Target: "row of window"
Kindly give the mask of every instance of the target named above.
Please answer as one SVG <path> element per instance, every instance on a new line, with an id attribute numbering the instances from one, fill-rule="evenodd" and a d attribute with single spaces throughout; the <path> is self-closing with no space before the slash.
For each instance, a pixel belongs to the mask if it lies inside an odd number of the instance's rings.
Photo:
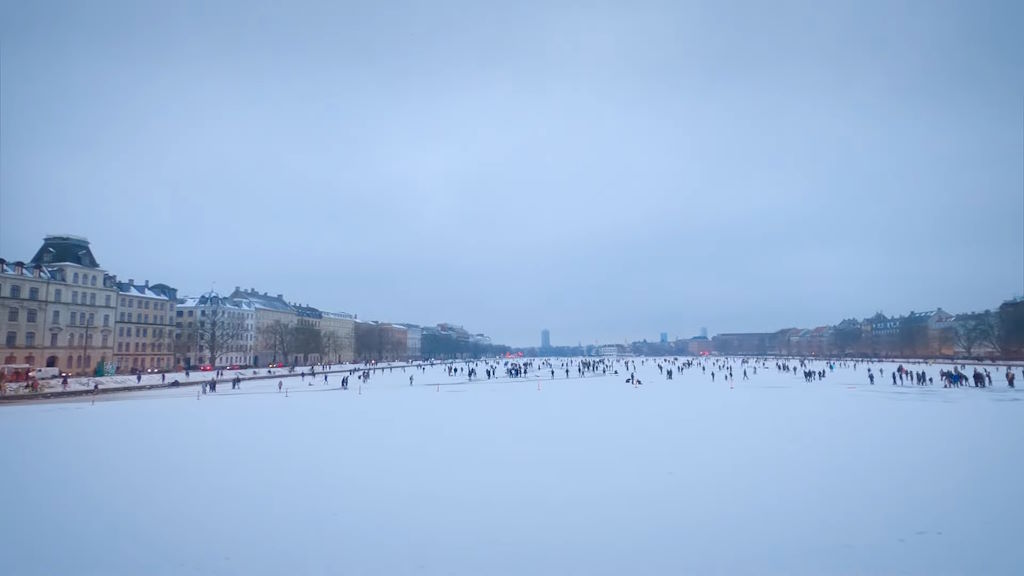
<path id="1" fill-rule="evenodd" d="M 22 298 L 22 286 L 20 285 L 14 284 L 10 286 L 8 296 L 13 299 Z M 27 297 L 31 300 L 39 300 L 39 288 L 34 286 L 29 288 Z M 2 296 L 2 286 L 0 286 L 0 296 Z"/>
<path id="2" fill-rule="evenodd" d="M 221 311 L 219 316 L 222 318 L 229 318 L 234 319 L 243 318 L 251 320 L 254 314 L 249 313 L 230 311 Z M 176 311 L 176 316 L 179 318 L 186 317 L 194 317 L 195 309 L 181 310 L 180 309 Z M 200 309 L 200 317 L 206 317 L 207 315 L 205 309 Z M 213 316 L 212 312 L 209 316 Z"/>
<path id="3" fill-rule="evenodd" d="M 73 290 L 71 292 L 71 304 L 80 304 L 97 305 L 97 293 Z M 18 299 L 22 298 L 22 286 L 14 284 L 8 290 L 8 297 L 14 299 Z M 33 286 L 28 289 L 27 299 L 32 300 L 39 300 L 39 288 Z M 63 293 L 61 288 L 55 288 L 53 294 L 52 302 L 57 303 L 63 303 L 62 299 Z M 104 306 L 108 307 L 112 306 L 112 298 L 110 294 L 104 294 Z M 0 295 L 2 295 L 2 286 L 0 286 Z"/>
<path id="4" fill-rule="evenodd" d="M 120 306 L 129 308 L 150 309 L 151 300 L 145 299 L 141 299 L 127 298 L 121 295 L 120 300 Z M 152 308 L 155 310 L 164 311 L 168 309 L 168 303 L 160 301 L 161 302 L 152 302 Z"/>
<path id="5" fill-rule="evenodd" d="M 119 326 L 118 329 L 118 337 L 132 337 L 132 327 Z M 141 337 L 146 338 L 149 334 L 148 328 L 142 327 L 135 327 L 134 334 L 135 337 Z M 154 328 L 152 332 L 154 338 L 165 338 L 165 329 L 161 328 Z"/>
<path id="6" fill-rule="evenodd" d="M 165 346 L 162 342 L 150 344 L 135 342 L 134 345 L 134 352 L 140 352 L 144 353 L 147 352 L 147 347 L 149 352 L 163 352 Z M 132 351 L 130 342 L 117 342 L 117 352 L 128 352 Z M 170 351 L 170 346 L 168 346 L 168 351 Z"/>
<path id="7" fill-rule="evenodd" d="M 98 275 L 94 274 L 82 273 L 81 276 L 81 284 L 83 285 L 96 286 L 97 284 Z M 72 278 L 72 284 L 79 284 L 80 277 L 79 272 L 74 272 Z"/>
<path id="8" fill-rule="evenodd" d="M 71 311 L 69 317 L 68 325 L 73 326 L 81 324 L 90 326 L 94 325 L 95 315 L 94 313 Z M 25 316 L 25 322 L 31 324 L 36 323 L 38 319 L 38 311 L 35 309 L 27 309 Z M 13 323 L 19 322 L 20 317 L 20 310 L 12 307 L 8 311 L 7 321 Z M 60 310 L 52 310 L 51 323 L 56 325 L 60 323 Z M 110 315 L 106 313 L 103 317 L 103 327 L 109 327 L 110 321 Z"/>
<path id="9" fill-rule="evenodd" d="M 137 313 L 134 317 L 132 312 L 119 311 L 119 322 L 127 322 L 150 323 L 150 314 Z M 152 315 L 153 324 L 170 325 L 165 315 Z"/>
<path id="10" fill-rule="evenodd" d="M 81 346 L 86 347 L 93 345 L 93 334 L 73 334 L 68 334 L 67 341 L 67 347 Z M 5 346 L 9 348 L 13 348 L 18 346 L 18 333 L 14 331 L 7 331 L 5 339 Z M 32 347 L 36 346 L 36 332 L 30 331 L 25 333 L 24 338 L 24 347 Z M 58 333 L 50 333 L 50 347 L 58 347 Z M 101 347 L 107 347 L 109 343 L 109 335 L 102 335 L 101 340 Z"/>

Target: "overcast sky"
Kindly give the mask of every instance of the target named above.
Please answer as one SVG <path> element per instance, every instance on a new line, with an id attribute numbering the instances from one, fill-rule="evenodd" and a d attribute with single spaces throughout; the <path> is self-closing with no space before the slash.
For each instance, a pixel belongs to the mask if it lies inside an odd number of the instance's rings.
<path id="1" fill-rule="evenodd" d="M 711 333 L 810 327 L 883 311 L 890 314 L 941 307 L 953 312 L 990 308 L 1024 291 L 1024 2 L 1004 2 L 406 2 L 58 2 L 0 2 L 0 257 L 28 260 L 48 233 L 86 235 L 101 266 L 123 279 L 168 283 L 188 295 L 249 286 L 324 309 L 357 313 L 360 318 L 421 323 L 455 322 L 511 345 L 534 345 L 546 326 L 555 345 L 693 336 L 704 325 Z"/>

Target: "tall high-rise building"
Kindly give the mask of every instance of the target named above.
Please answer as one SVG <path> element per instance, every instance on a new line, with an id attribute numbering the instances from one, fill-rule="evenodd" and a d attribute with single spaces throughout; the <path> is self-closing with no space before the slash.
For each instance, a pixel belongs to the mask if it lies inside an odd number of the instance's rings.
<path id="1" fill-rule="evenodd" d="M 551 347 L 550 340 L 550 331 L 547 329 L 543 329 L 541 333 L 541 348 L 546 349 Z"/>
<path id="2" fill-rule="evenodd" d="M 664 344 L 668 343 L 668 333 L 666 332 L 661 332 L 660 335 L 660 343 Z"/>

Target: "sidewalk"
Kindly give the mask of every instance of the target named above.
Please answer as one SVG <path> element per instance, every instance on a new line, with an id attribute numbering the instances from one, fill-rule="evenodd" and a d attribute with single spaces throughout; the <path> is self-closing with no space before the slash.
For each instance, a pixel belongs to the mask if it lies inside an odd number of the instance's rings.
<path id="1" fill-rule="evenodd" d="M 318 378 L 323 373 L 331 374 L 354 373 L 366 370 L 431 366 L 445 362 L 423 362 L 382 363 L 371 366 L 360 364 L 333 364 L 327 371 L 318 366 L 299 366 L 292 370 L 288 368 L 261 369 L 225 370 L 224 375 L 218 378 L 214 377 L 215 372 L 191 371 L 186 379 L 185 372 L 171 372 L 160 374 L 144 374 L 140 381 L 135 375 L 122 375 L 99 377 L 79 377 L 69 378 L 67 390 L 62 389 L 61 378 L 41 380 L 39 392 L 24 389 L 24 382 L 8 383 L 7 395 L 0 396 L 0 403 L 80 396 L 98 393 L 103 394 L 121 392 L 168 388 L 177 380 L 179 386 L 195 386 L 215 379 L 218 384 L 232 381 L 237 376 L 243 381 L 298 376 L 302 373 L 309 374 L 311 368 L 315 369 Z M 94 384 L 99 384 L 99 388 L 94 391 Z"/>

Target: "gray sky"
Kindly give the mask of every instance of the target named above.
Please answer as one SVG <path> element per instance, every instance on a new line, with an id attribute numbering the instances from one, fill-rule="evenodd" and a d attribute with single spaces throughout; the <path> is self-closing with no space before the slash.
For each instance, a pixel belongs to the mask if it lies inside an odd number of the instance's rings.
<path id="1" fill-rule="evenodd" d="M 512 345 L 538 344 L 540 329 L 550 327 L 554 344 L 695 335 L 702 325 L 715 332 L 821 325 L 850 317 L 942 307 L 953 312 L 988 308 L 1024 291 L 1024 2 L 550 2 L 236 2 L 16 2 L 0 1 L 0 163 L 0 257 L 28 260 L 49 232 L 88 236 L 100 264 L 121 278 L 167 282 L 187 294 L 249 286 L 326 309 L 355 312 L 362 318 L 423 323 L 456 322 Z"/>

